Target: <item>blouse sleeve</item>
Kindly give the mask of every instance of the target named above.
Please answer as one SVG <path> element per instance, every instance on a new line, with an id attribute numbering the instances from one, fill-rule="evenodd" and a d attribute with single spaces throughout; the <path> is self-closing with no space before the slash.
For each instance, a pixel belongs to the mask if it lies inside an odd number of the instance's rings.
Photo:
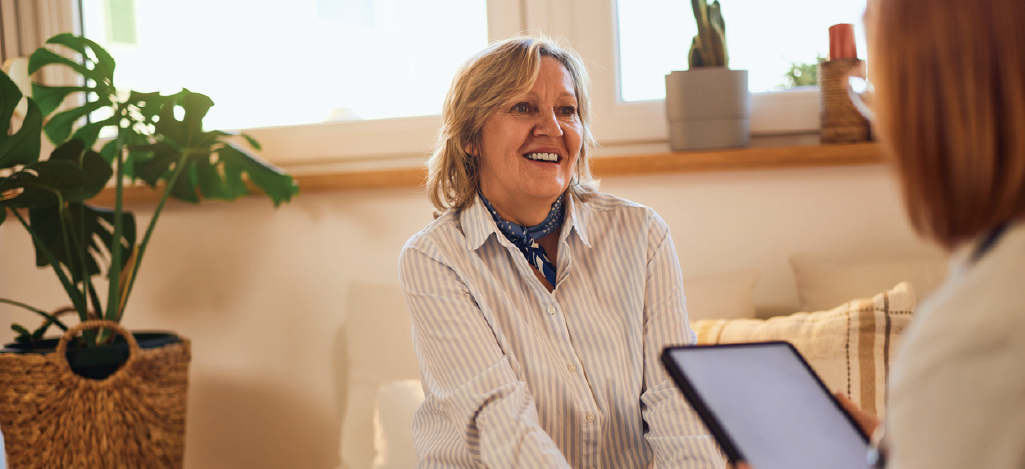
<path id="1" fill-rule="evenodd" d="M 423 467 L 506 467 L 569 468 L 566 460 L 548 434 L 541 428 L 535 403 L 524 382 L 518 379 L 487 321 L 464 283 L 451 268 L 418 249 L 407 245 L 400 257 L 400 279 L 413 323 L 412 334 L 427 398 L 414 417 L 414 441 Z M 452 427 L 466 429 L 453 434 L 439 429 Z"/>
<path id="2" fill-rule="evenodd" d="M 693 410 L 685 401 L 661 363 L 660 354 L 666 346 L 696 343 L 696 336 L 688 324 L 682 279 L 678 258 L 668 228 L 662 219 L 653 213 L 652 225 L 648 237 L 649 260 L 647 266 L 644 311 L 644 391 L 641 397 L 642 415 L 648 429 L 645 437 L 653 452 L 654 468 L 721 468 L 724 464 L 722 456 L 712 438 Z"/>

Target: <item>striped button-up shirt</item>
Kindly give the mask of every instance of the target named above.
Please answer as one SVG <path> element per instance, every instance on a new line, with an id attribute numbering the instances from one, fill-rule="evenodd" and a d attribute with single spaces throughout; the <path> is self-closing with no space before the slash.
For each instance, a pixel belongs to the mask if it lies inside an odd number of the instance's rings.
<path id="1" fill-rule="evenodd" d="M 408 241 L 400 257 L 401 281 L 413 322 L 412 333 L 426 398 L 414 416 L 413 434 L 421 468 L 720 468 L 723 464 L 720 453 L 661 365 L 659 357 L 664 346 L 691 343 L 696 339 L 688 324 L 680 268 L 667 225 L 652 209 L 602 193 L 585 203 L 567 196 L 566 216 L 559 239 L 556 290 L 548 292 L 520 252 L 500 231 L 480 201 L 462 211 L 450 210 Z"/>

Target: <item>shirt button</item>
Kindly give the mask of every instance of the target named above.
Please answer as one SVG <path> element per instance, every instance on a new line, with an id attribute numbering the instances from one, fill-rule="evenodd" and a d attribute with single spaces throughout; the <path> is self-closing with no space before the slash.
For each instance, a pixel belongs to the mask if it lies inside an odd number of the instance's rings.
<path id="1" fill-rule="evenodd" d="M 588 413 L 586 416 L 586 420 L 589 422 L 593 422 L 595 419 L 595 418 L 594 414 Z"/>
<path id="2" fill-rule="evenodd" d="M 570 372 L 575 372 L 577 368 L 576 367 L 574 364 L 571 364 L 567 367 Z"/>
<path id="3" fill-rule="evenodd" d="M 556 312 L 556 308 L 553 306 L 548 306 L 547 310 L 549 314 L 550 314 L 554 315 Z"/>

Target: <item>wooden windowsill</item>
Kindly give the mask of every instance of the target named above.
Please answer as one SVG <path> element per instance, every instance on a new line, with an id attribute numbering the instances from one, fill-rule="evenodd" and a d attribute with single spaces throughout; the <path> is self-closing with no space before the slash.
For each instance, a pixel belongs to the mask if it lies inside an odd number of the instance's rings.
<path id="1" fill-rule="evenodd" d="M 704 172 L 753 170 L 877 164 L 883 161 L 880 144 L 875 143 L 822 145 L 764 148 L 751 148 L 711 151 L 662 153 L 598 157 L 593 160 L 593 173 L 600 178 L 625 176 Z M 362 171 L 341 171 L 296 175 L 302 194 L 318 192 L 397 188 L 414 188 L 422 184 L 426 174 L 423 167 Z M 158 202 L 161 194 L 148 187 L 134 186 L 125 189 L 124 203 L 129 204 Z M 107 189 L 89 202 L 103 206 L 114 206 L 114 189 Z"/>

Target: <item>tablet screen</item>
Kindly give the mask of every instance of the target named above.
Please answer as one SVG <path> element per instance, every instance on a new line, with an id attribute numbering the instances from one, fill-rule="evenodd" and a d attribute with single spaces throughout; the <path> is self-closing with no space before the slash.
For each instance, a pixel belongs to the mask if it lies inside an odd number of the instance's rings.
<path id="1" fill-rule="evenodd" d="M 866 458 L 867 439 L 792 346 L 784 342 L 666 348 L 663 360 L 685 395 L 732 459 L 740 456 L 757 469 L 864 469 L 869 467 Z M 735 454 L 731 454 L 727 446 L 732 446 Z"/>

